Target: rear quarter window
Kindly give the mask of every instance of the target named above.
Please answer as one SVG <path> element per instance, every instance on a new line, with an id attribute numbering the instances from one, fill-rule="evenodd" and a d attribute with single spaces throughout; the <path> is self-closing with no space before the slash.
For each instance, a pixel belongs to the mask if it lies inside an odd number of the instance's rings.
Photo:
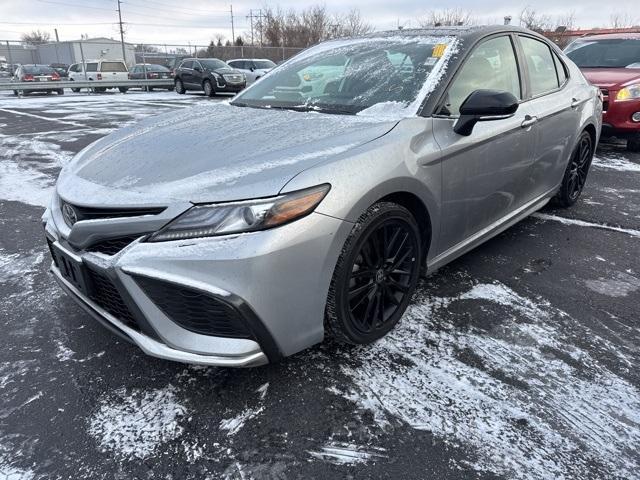
<path id="1" fill-rule="evenodd" d="M 89 72 L 97 72 L 98 66 L 98 64 L 96 63 L 88 63 L 86 66 L 86 71 Z"/>
<path id="2" fill-rule="evenodd" d="M 125 65 L 121 62 L 102 62 L 101 67 L 101 71 L 104 72 L 126 72 L 127 70 Z"/>

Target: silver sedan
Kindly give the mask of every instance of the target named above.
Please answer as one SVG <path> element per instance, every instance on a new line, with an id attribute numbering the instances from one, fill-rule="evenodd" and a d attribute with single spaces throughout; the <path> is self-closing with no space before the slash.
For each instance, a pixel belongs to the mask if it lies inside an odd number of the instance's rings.
<path id="1" fill-rule="evenodd" d="M 222 366 L 257 366 L 300 351 L 329 337 L 352 345 L 372 342 L 386 334 L 401 319 L 421 274 L 432 272 L 534 212 L 550 201 L 569 208 L 580 196 L 600 134 L 602 105 L 598 92 L 558 48 L 536 33 L 512 27 L 477 27 L 380 33 L 317 45 L 285 63 L 228 103 L 208 103 L 119 130 L 81 151 L 61 172 L 54 197 L 42 220 L 53 259 L 51 270 L 63 288 L 100 322 L 153 356 L 186 362 Z"/>

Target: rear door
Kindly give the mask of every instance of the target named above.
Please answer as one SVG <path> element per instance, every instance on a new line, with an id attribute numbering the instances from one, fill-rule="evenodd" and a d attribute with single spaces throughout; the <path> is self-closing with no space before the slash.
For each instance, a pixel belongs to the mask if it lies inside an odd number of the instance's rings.
<path id="1" fill-rule="evenodd" d="M 86 72 L 86 76 L 88 80 L 93 81 L 98 80 L 98 63 L 96 62 L 90 62 L 86 64 L 85 68 Z"/>
<path id="2" fill-rule="evenodd" d="M 537 122 L 534 128 L 535 136 L 535 151 L 527 187 L 532 197 L 543 195 L 558 186 L 561 181 L 580 128 L 580 113 L 589 99 L 590 93 L 568 81 L 568 70 L 559 57 L 547 43 L 535 37 L 524 35 L 518 35 L 519 51 L 528 81 L 525 105 Z"/>
<path id="3" fill-rule="evenodd" d="M 453 128 L 459 116 L 459 107 L 472 92 L 479 89 L 490 89 L 510 92 L 519 99 L 523 98 L 523 83 L 515 51 L 514 39 L 511 35 L 503 34 L 481 41 L 471 52 L 454 77 L 434 118 L 434 136 L 442 151 L 443 190 L 442 194 L 443 210 L 441 226 L 440 253 L 459 246 L 476 234 L 499 223 L 506 216 L 523 205 L 530 197 L 527 187 L 528 178 L 535 140 L 527 110 L 521 106 L 512 117 L 501 120 L 478 122 L 470 136 L 463 136 L 454 132 Z"/>
<path id="4" fill-rule="evenodd" d="M 128 71 L 126 66 L 123 62 L 119 61 L 102 61 L 100 65 L 100 72 L 102 76 L 102 80 L 121 81 L 126 81 L 128 78 Z"/>
<path id="5" fill-rule="evenodd" d="M 179 73 L 184 85 L 188 87 L 192 87 L 194 82 L 193 71 L 193 61 L 189 60 L 184 60 L 179 68 Z"/>

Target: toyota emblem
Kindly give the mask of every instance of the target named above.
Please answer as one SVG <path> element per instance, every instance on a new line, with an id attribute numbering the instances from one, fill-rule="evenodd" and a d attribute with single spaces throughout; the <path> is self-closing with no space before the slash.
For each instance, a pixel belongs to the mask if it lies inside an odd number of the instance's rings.
<path id="1" fill-rule="evenodd" d="M 66 224 L 71 228 L 78 220 L 77 214 L 75 210 L 70 204 L 64 203 L 62 207 L 62 213 Z"/>

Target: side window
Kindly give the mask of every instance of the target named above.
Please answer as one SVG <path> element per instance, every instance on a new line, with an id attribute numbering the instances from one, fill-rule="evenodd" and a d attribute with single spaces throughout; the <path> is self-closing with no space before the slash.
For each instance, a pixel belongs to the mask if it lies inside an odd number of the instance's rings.
<path id="1" fill-rule="evenodd" d="M 520 40 L 529 74 L 531 92 L 532 96 L 536 96 L 558 88 L 559 84 L 554 61 L 551 50 L 548 45 L 538 40 L 521 36 Z"/>
<path id="2" fill-rule="evenodd" d="M 96 63 L 87 63 L 86 66 L 86 71 L 89 72 L 97 72 L 98 66 L 98 64 Z"/>
<path id="3" fill-rule="evenodd" d="M 511 93 L 518 99 L 522 99 L 518 69 L 515 53 L 509 36 L 501 36 L 483 42 L 475 48 L 458 73 L 447 93 L 445 103 L 438 113 L 444 115 L 459 115 L 459 108 L 467 97 L 477 89 L 488 89 L 506 91 Z"/>
<path id="4" fill-rule="evenodd" d="M 190 69 L 194 68 L 193 67 L 193 61 L 183 61 L 179 68 Z"/>
<path id="5" fill-rule="evenodd" d="M 229 61 L 231 62 L 227 62 L 230 67 L 235 68 L 240 68 L 239 62 Z"/>
<path id="6" fill-rule="evenodd" d="M 564 64 L 562 62 L 559 58 L 555 53 L 553 53 L 553 57 L 558 77 L 559 85 L 562 86 L 565 82 L 567 79 L 567 75 Z"/>
<path id="7" fill-rule="evenodd" d="M 74 64 L 70 66 L 69 69 L 70 72 L 77 72 L 78 70 L 78 65 L 76 64 Z"/>

